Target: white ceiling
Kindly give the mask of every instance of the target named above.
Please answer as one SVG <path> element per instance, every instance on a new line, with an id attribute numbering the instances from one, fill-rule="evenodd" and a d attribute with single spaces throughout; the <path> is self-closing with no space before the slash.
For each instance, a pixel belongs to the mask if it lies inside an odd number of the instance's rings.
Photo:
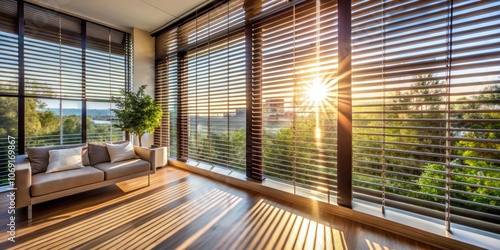
<path id="1" fill-rule="evenodd" d="M 126 31 L 131 31 L 133 27 L 149 32 L 154 31 L 165 24 L 202 5 L 211 0 L 28 0 L 30 2 L 62 12 L 70 14 Z"/>

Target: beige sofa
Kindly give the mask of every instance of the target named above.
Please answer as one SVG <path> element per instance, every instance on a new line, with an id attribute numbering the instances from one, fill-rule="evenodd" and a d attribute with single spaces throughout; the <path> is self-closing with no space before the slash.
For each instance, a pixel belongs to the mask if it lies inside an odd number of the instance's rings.
<path id="1" fill-rule="evenodd" d="M 16 176 L 15 180 L 16 196 L 16 208 L 28 207 L 28 218 L 32 219 L 32 205 L 74 194 L 102 187 L 127 180 L 143 176 L 148 175 L 148 186 L 150 181 L 149 175 L 156 172 L 155 151 L 134 146 L 134 150 L 139 159 L 133 159 L 111 163 L 109 154 L 104 143 L 83 143 L 85 144 L 52 146 L 32 148 L 27 148 L 27 155 L 20 155 L 16 157 Z M 82 154 L 82 160 L 84 168 L 75 169 L 52 173 L 45 173 L 49 159 L 49 150 L 73 148 L 75 147 L 83 147 Z"/>

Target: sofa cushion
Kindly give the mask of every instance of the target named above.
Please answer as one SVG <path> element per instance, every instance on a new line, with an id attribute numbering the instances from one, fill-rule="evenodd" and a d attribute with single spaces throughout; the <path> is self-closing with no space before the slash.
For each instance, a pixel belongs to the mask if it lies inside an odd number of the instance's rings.
<path id="1" fill-rule="evenodd" d="M 89 156 L 90 164 L 93 166 L 97 164 L 110 161 L 110 159 L 109 155 L 107 151 L 106 145 L 103 141 L 103 143 L 89 143 Z"/>
<path id="2" fill-rule="evenodd" d="M 84 143 L 84 145 L 82 149 L 82 162 L 84 166 L 89 166 L 91 165 L 90 162 L 89 156 L 88 145 L 87 143 Z"/>
<path id="3" fill-rule="evenodd" d="M 110 162 L 117 162 L 131 159 L 135 159 L 139 158 L 135 153 L 133 145 L 129 142 L 124 142 L 126 143 L 116 144 L 106 144 L 107 149 L 110 157 Z"/>
<path id="4" fill-rule="evenodd" d="M 151 168 L 151 164 L 147 161 L 140 159 L 134 159 L 130 160 L 111 163 L 102 163 L 92 166 L 98 169 L 104 171 L 105 175 L 105 179 L 108 180 L 117 178 L 138 173 L 149 171 Z"/>
<path id="5" fill-rule="evenodd" d="M 52 150 L 49 151 L 49 162 L 46 173 L 50 173 L 69 170 L 83 168 L 84 166 L 82 162 L 82 147 L 75 148 L 66 149 Z"/>
<path id="6" fill-rule="evenodd" d="M 82 143 L 84 144 L 66 145 L 49 146 L 41 147 L 35 147 L 27 148 L 26 150 L 31 166 L 32 174 L 42 173 L 46 172 L 49 162 L 49 151 L 59 149 L 66 149 L 70 148 L 83 147 L 82 152 L 82 159 L 83 165 L 87 166 L 91 164 L 90 163 L 88 153 L 88 147 L 86 143 Z"/>
<path id="7" fill-rule="evenodd" d="M 89 143 L 88 148 L 88 153 L 90 164 L 91 165 L 93 166 L 100 163 L 110 162 L 110 157 L 105 142 L 92 142 L 94 143 Z M 119 141 L 117 142 L 113 142 L 114 144 L 128 142 L 126 141 Z"/>
<path id="8" fill-rule="evenodd" d="M 73 188 L 90 184 L 100 182 L 104 180 L 104 173 L 101 171 L 92 167 L 84 167 L 84 168 L 59 172 L 53 173 L 42 173 L 36 174 L 32 176 L 31 195 L 34 196 L 39 196 L 55 192 Z"/>

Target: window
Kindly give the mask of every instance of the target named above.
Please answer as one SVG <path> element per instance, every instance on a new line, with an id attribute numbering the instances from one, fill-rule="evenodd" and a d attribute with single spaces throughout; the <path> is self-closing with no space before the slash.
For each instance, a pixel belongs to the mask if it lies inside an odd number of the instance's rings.
<path id="1" fill-rule="evenodd" d="M 16 96 L 18 92 L 18 52 L 17 19 L 17 1 L 1 1 L 0 4 L 0 177 L 0 188 L 8 185 L 7 175 L 8 173 L 8 147 L 9 145 L 8 136 L 18 137 L 18 99 Z"/>
<path id="2" fill-rule="evenodd" d="M 156 38 L 156 96 L 162 105 L 167 126 L 163 126 L 157 129 L 155 135 L 155 141 L 161 145 L 170 145 L 170 157 L 192 161 L 196 164 L 209 164 L 241 170 L 245 170 L 245 148 L 246 140 L 244 127 L 246 123 L 246 94 L 240 90 L 245 88 L 246 79 L 245 72 L 245 43 L 243 30 L 244 14 L 242 7 L 243 1 L 230 1 L 217 7 L 207 13 L 196 15 L 194 19 L 177 28 L 165 32 Z M 168 98 L 164 102 L 161 97 Z"/>
<path id="3" fill-rule="evenodd" d="M 155 40 L 155 91 L 155 98 L 161 105 L 163 113 L 160 127 L 155 130 L 154 137 L 154 144 L 160 146 L 167 146 L 169 153 L 168 155 L 173 158 L 177 158 L 177 118 L 178 114 L 177 110 L 178 104 L 178 97 L 177 82 L 178 78 L 177 71 L 178 65 L 177 58 L 177 29 L 175 28 L 162 36 L 157 37 Z"/>
<path id="4" fill-rule="evenodd" d="M 196 164 L 208 164 L 243 170 L 245 169 L 245 133 L 244 129 L 246 117 L 245 108 L 246 94 L 240 90 L 245 88 L 245 49 L 244 35 L 242 30 L 230 35 L 229 29 L 242 24 L 244 16 L 242 1 L 231 1 L 226 4 L 220 6 L 206 14 L 198 17 L 179 30 L 180 38 L 187 37 L 186 45 L 191 45 L 184 55 L 181 71 L 185 78 L 182 84 L 185 86 L 184 106 L 187 112 L 187 137 L 183 137 L 184 141 L 183 145 L 187 145 L 188 159 Z M 224 38 L 217 38 L 222 34 Z M 181 39 L 181 46 L 185 40 Z"/>
<path id="5" fill-rule="evenodd" d="M 450 216 L 446 211 L 451 211 L 453 222 L 464 223 L 464 216 L 499 223 L 500 205 L 499 181 L 500 174 L 498 117 L 500 110 L 498 93 L 499 89 L 500 51 L 498 44 L 500 33 L 498 29 L 500 12 L 494 3 L 457 1 L 452 4 L 446 1 L 402 2 L 388 3 L 381 1 L 362 2 L 356 0 L 353 4 L 353 117 L 354 187 L 355 197 L 384 205 L 406 209 L 448 220 Z M 487 228 L 487 222 L 482 222 L 481 226 Z"/>
<path id="6" fill-rule="evenodd" d="M 237 17 L 246 16 L 245 28 L 229 14 L 234 2 L 216 4 L 157 34 L 157 70 L 157 96 L 169 112 L 169 128 L 160 127 L 161 140 L 169 143 L 175 159 L 193 165 L 222 165 L 237 170 L 246 170 L 247 177 L 259 180 L 265 178 L 279 182 L 279 187 L 290 192 L 349 207 L 353 200 L 358 203 L 368 203 L 376 207 L 404 210 L 441 219 L 449 228 L 452 222 L 495 232 L 500 221 L 500 137 L 500 43 L 500 9 L 495 1 L 352 1 L 352 5 L 334 1 L 269 1 L 247 1 L 242 12 L 235 11 Z M 234 144 L 233 136 L 244 127 L 246 145 Z M 246 112 L 245 127 L 238 118 L 238 112 Z M 234 80 L 233 75 L 247 76 Z"/>
<path id="7" fill-rule="evenodd" d="M 113 111 L 116 107 L 112 102 L 112 98 L 116 98 L 122 96 L 124 92 L 128 90 L 130 86 L 130 64 L 129 66 L 130 41 L 129 34 L 111 29 L 107 27 L 91 23 L 87 23 L 86 32 L 85 69 L 85 97 L 88 102 L 87 107 L 87 134 L 89 141 L 111 141 L 122 140 L 124 137 L 124 132 L 112 127 L 117 121 Z"/>
<path id="8" fill-rule="evenodd" d="M 194 161 L 233 168 L 245 171 L 245 147 L 246 141 L 245 137 L 246 113 L 246 93 L 240 89 L 245 89 L 245 52 L 244 34 L 240 32 L 227 38 L 188 51 L 186 57 L 183 71 L 187 72 L 187 108 L 189 116 L 188 149 L 189 159 Z"/>
<path id="9" fill-rule="evenodd" d="M 252 123 L 257 124 L 255 134 L 262 136 L 262 143 L 256 141 L 253 147 L 262 152 L 262 163 L 257 161 L 256 165 L 262 164 L 265 177 L 276 179 L 293 185 L 293 192 L 305 195 L 310 195 L 306 190 L 316 190 L 322 194 L 318 196 L 329 201 L 329 196 L 336 193 L 336 167 L 337 83 L 337 68 L 336 1 L 308 1 L 302 4 L 295 5 L 287 10 L 259 21 L 253 25 L 255 39 L 262 40 L 254 48 L 253 68 L 255 69 L 253 83 L 261 89 L 260 94 L 253 98 L 253 107 L 261 107 L 254 112 Z"/>
<path id="10" fill-rule="evenodd" d="M 0 1 L 0 141 L 0 162 L 1 185 L 5 185 L 7 136 L 16 136 L 18 154 L 23 154 L 26 147 L 60 144 L 73 144 L 88 141 L 111 141 L 123 138 L 124 133 L 113 128 L 114 121 L 112 98 L 122 96 L 122 91 L 128 91 L 130 82 L 130 59 L 132 50 L 129 34 L 102 26 L 77 18 L 21 1 L 8 1 Z"/>
<path id="11" fill-rule="evenodd" d="M 24 66 L 25 88 L 25 94 L 33 98 L 27 98 L 25 103 L 26 107 L 26 147 L 36 146 L 80 143 L 82 139 L 81 128 L 81 103 L 68 100 L 82 100 L 82 45 L 81 20 L 55 12 L 45 10 L 39 7 L 31 5 L 25 5 Z M 73 123 L 75 119 L 79 121 L 71 128 L 63 128 L 65 124 Z"/>
<path id="12" fill-rule="evenodd" d="M 128 34 L 99 25 L 85 22 L 79 19 L 52 11 L 33 5 L 25 4 L 25 33 L 24 44 L 25 66 L 24 70 L 26 95 L 34 98 L 26 98 L 26 146 L 33 146 L 80 143 L 84 140 L 89 141 L 110 141 L 123 139 L 123 132 L 113 128 L 115 120 L 113 110 L 112 98 L 121 96 L 127 87 L 128 77 L 128 59 L 129 41 Z M 82 138 L 82 105 L 86 106 L 85 112 L 86 132 L 87 138 Z"/>

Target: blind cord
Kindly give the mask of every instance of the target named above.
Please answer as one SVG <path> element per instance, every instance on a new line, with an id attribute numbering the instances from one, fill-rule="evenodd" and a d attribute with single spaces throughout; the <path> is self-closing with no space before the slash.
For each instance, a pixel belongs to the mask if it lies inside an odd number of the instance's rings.
<path id="1" fill-rule="evenodd" d="M 448 7 L 447 30 L 447 52 L 448 50 L 447 59 L 447 63 L 446 82 L 447 80 L 446 96 L 447 100 L 446 101 L 446 190 L 445 201 L 446 205 L 445 210 L 445 228 L 447 231 L 451 231 L 451 123 L 450 119 L 451 105 L 451 83 L 452 51 L 452 37 L 453 15 L 453 0 L 450 0 Z"/>

